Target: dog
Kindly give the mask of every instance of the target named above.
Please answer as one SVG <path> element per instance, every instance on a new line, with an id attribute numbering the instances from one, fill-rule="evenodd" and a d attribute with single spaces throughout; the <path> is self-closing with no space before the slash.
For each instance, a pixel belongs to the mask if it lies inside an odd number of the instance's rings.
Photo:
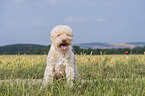
<path id="1" fill-rule="evenodd" d="M 59 25 L 55 27 L 54 27 L 51 32 L 50 34 L 51 44 L 52 42 L 50 49 L 48 53 L 47 60 L 47 65 L 45 69 L 43 82 L 43 86 L 48 86 L 49 84 L 49 83 L 53 82 L 54 79 L 60 80 L 65 77 L 68 84 L 70 84 L 72 86 L 74 85 L 74 81 L 82 79 L 79 73 L 78 72 L 76 65 L 76 61 L 74 53 L 72 52 L 71 43 L 72 45 L 73 33 L 72 28 L 66 25 Z"/>

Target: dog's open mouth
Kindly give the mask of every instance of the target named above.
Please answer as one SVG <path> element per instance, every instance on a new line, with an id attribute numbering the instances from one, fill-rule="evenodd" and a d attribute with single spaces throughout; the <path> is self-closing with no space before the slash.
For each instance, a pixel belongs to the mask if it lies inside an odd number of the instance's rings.
<path id="1" fill-rule="evenodd" d="M 60 46 L 62 50 L 66 50 L 67 48 L 67 44 L 63 43 L 65 44 L 60 44 Z"/>

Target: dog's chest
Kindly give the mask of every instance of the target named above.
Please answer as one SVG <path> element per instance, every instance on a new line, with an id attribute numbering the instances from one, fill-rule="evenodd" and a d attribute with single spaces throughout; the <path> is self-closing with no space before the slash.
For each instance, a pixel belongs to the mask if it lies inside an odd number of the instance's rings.
<path id="1" fill-rule="evenodd" d="M 68 64 L 68 59 L 63 57 L 59 57 L 61 58 L 58 58 L 58 60 L 56 60 L 54 67 L 55 65 L 55 69 L 60 69 L 61 68 L 62 70 L 61 66 L 62 68 L 62 65 L 64 70 L 64 66 L 65 68 Z"/>
<path id="2" fill-rule="evenodd" d="M 59 59 L 55 61 L 54 68 L 53 72 L 54 70 L 54 77 L 58 79 L 64 76 L 65 76 L 65 71 L 66 67 L 68 64 L 68 59 L 66 58 L 59 58 Z"/>

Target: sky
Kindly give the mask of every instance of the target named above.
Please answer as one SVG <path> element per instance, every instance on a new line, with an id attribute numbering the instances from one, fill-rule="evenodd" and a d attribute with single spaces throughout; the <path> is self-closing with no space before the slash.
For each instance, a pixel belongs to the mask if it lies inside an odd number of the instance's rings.
<path id="1" fill-rule="evenodd" d="M 51 44 L 50 39 L 50 33 L 53 27 L 60 25 L 69 25 L 73 30 L 74 37 L 73 40 L 73 44 L 84 43 L 98 42 L 105 43 L 116 43 L 139 42 L 145 42 L 145 0 L 0 0 L 0 46 L 11 44 L 17 44 L 21 43 L 26 44 L 36 44 L 47 45 Z"/>

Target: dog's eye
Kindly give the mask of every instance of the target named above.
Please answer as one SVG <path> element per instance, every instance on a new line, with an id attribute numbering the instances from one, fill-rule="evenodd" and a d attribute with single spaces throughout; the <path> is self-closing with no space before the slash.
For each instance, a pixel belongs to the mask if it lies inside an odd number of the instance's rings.
<path id="1" fill-rule="evenodd" d="M 56 36 L 59 37 L 61 35 L 59 34 Z"/>
<path id="2" fill-rule="evenodd" d="M 67 36 L 71 37 L 70 33 L 69 35 L 68 33 Z"/>

